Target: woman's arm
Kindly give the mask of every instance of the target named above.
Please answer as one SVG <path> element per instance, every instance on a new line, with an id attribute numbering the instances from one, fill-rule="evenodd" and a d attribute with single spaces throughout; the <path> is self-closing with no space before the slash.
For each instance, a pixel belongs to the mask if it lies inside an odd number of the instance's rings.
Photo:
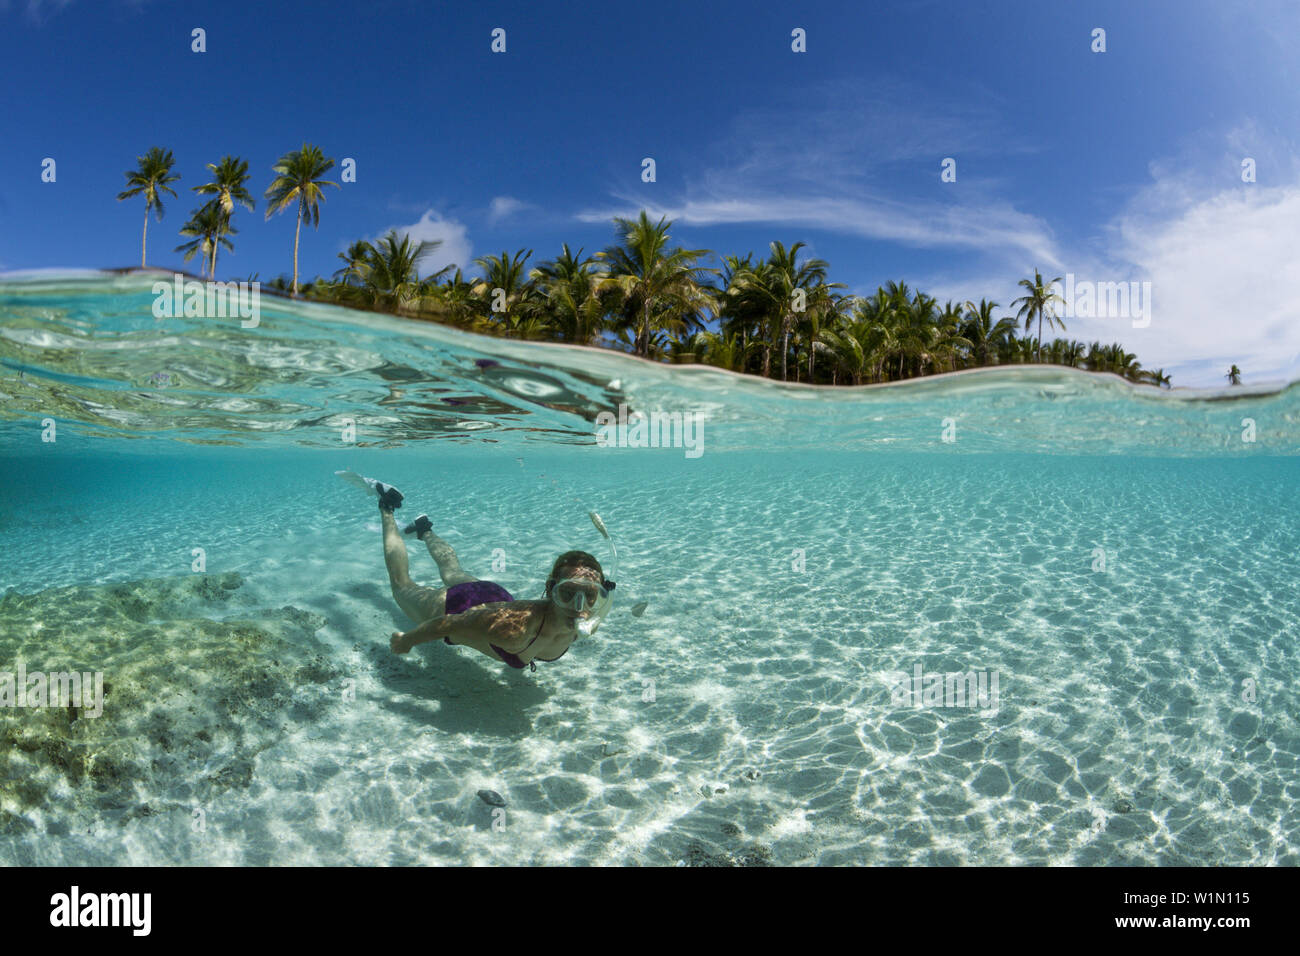
<path id="1" fill-rule="evenodd" d="M 536 602 L 520 602 L 516 601 L 479 606 L 463 613 L 433 618 L 406 632 L 394 632 L 389 645 L 395 653 L 404 654 L 416 645 L 445 638 L 454 644 L 470 646 L 495 659 L 500 659 L 489 647 L 493 643 L 512 653 L 522 649 L 527 642 L 526 636 L 532 628 Z"/>
<path id="2" fill-rule="evenodd" d="M 455 615 L 450 617 L 444 616 L 429 619 L 410 631 L 404 632 L 393 632 L 390 642 L 390 646 L 394 653 L 403 654 L 408 652 L 413 647 L 420 644 L 450 636 L 450 629 L 448 625 L 464 615 Z"/>

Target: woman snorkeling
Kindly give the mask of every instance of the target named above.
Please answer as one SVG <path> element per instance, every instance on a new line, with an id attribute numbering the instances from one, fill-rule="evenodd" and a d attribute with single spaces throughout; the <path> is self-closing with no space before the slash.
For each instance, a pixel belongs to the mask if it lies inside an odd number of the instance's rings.
<path id="1" fill-rule="evenodd" d="M 450 645 L 466 645 L 515 669 L 536 668 L 533 661 L 557 661 L 580 634 L 593 634 L 611 607 L 614 582 L 606 579 L 599 560 L 585 551 L 568 551 L 558 557 L 550 570 L 543 600 L 515 600 L 500 584 L 478 579 L 462 570 L 454 549 L 433 532 L 428 516 L 421 514 L 403 530 L 423 541 L 439 569 L 444 587 L 435 588 L 418 585 L 409 575 L 407 549 L 392 512 L 401 505 L 403 496 L 393 486 L 341 472 L 349 480 L 358 479 L 379 496 L 385 559 L 393 595 L 401 610 L 419 626 L 405 632 L 393 632 L 390 643 L 393 653 L 404 654 L 416 645 L 440 639 Z M 592 520 L 608 539 L 603 523 L 593 513 Z"/>

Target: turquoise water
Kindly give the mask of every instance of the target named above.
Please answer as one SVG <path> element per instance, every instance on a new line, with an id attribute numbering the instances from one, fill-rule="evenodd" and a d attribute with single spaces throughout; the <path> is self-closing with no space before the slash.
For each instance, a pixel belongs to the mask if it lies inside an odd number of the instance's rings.
<path id="1" fill-rule="evenodd" d="M 1067 369 L 1006 369 L 858 391 L 787 387 L 694 368 L 657 366 L 605 352 L 483 339 L 432 326 L 265 298 L 256 330 L 225 319 L 154 319 L 149 278 L 51 277 L 0 284 L 0 592 L 0 668 L 102 670 L 108 686 L 101 722 L 4 708 L 6 789 L 0 790 L 0 862 L 30 863 L 1143 864 L 1300 863 L 1300 702 L 1297 698 L 1300 390 L 1162 393 Z M 586 513 L 598 510 L 620 546 L 616 607 L 600 631 L 536 673 L 513 671 L 466 648 L 428 645 L 400 658 L 387 649 L 390 632 L 411 627 L 388 593 L 374 500 L 332 475 L 345 467 L 392 482 L 408 496 L 398 519 L 426 512 L 468 570 L 534 598 L 556 553 L 572 547 L 608 554 Z M 618 407 L 699 415 L 701 450 L 599 446 L 595 416 Z M 919 664 L 924 674 L 996 673 L 996 695 L 973 707 L 900 696 Z M 411 575 L 434 584 L 436 566 L 410 538 Z M 508 805 L 495 815 L 477 791 L 496 790 Z"/>

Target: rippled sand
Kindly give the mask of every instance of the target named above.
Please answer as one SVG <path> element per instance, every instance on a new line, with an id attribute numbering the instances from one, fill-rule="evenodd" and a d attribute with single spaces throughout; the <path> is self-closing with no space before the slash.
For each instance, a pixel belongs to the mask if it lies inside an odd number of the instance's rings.
<path id="1" fill-rule="evenodd" d="M 0 860 L 25 863 L 561 863 L 685 865 L 949 863 L 1184 864 L 1300 863 L 1300 702 L 1295 691 L 1299 533 L 1294 460 L 1194 461 L 997 455 L 710 455 L 688 463 L 676 452 L 585 451 L 545 458 L 398 451 L 211 461 L 185 469 L 97 468 L 94 481 L 54 470 L 34 477 L 60 490 L 56 501 L 35 496 L 0 528 L 7 578 L 21 584 L 0 606 L 0 660 L 103 670 L 112 689 L 98 724 L 51 713 L 0 711 L 6 746 Z M 558 662 L 521 674 L 463 648 L 429 645 L 401 658 L 387 650 L 389 632 L 409 626 L 388 595 L 373 501 L 332 478 L 344 466 L 392 480 L 409 496 L 403 519 L 425 510 L 468 568 L 527 598 L 539 592 L 549 559 L 571 545 L 606 554 L 584 513 L 596 507 L 621 543 L 618 603 L 605 627 Z M 997 714 L 896 704 L 889 675 L 995 669 L 1000 677 Z M 412 575 L 433 582 L 434 562 L 411 540 Z M 206 547 L 209 575 L 187 574 L 193 546 Z M 495 813 L 477 791 L 496 790 L 507 804 Z M 86 583 L 41 590 L 42 575 Z"/>

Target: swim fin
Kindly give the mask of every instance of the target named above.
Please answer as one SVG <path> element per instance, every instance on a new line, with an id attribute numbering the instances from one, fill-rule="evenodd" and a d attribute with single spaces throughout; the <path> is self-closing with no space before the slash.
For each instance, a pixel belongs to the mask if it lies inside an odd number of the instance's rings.
<path id="1" fill-rule="evenodd" d="M 413 534 L 419 537 L 428 532 L 432 531 L 432 525 L 430 520 L 426 514 L 419 514 L 416 519 L 405 527 L 403 533 L 408 535 Z"/>
<path id="2" fill-rule="evenodd" d="M 368 477 L 362 476 L 350 470 L 341 470 L 334 473 L 351 484 L 365 491 L 374 494 L 387 504 L 389 510 L 399 507 L 404 496 L 393 486 Z"/>

